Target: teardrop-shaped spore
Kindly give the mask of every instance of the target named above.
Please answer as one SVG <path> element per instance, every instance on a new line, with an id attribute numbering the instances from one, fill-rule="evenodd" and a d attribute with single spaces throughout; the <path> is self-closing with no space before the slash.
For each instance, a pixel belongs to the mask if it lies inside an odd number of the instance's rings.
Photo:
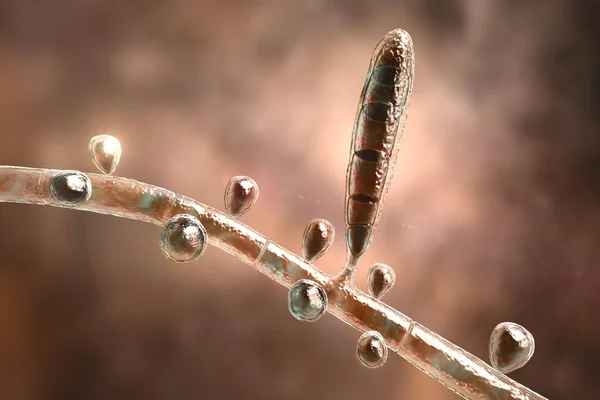
<path id="1" fill-rule="evenodd" d="M 303 234 L 302 249 L 303 257 L 309 262 L 313 262 L 325 253 L 333 243 L 335 236 L 335 230 L 332 224 L 328 221 L 324 219 L 313 219 L 308 224 Z"/>
<path id="2" fill-rule="evenodd" d="M 196 217 L 186 214 L 179 214 L 170 219 L 164 226 L 160 242 L 160 246 L 163 253 L 168 259 L 178 263 L 189 263 L 204 253 L 207 246 L 207 233 L 204 227 Z"/>
<path id="3" fill-rule="evenodd" d="M 382 366 L 387 361 L 388 351 L 384 338 L 379 332 L 374 331 L 370 331 L 362 334 L 357 343 L 357 347 L 356 354 L 358 359 L 363 366 L 370 368 L 377 368 Z"/>
<path id="4" fill-rule="evenodd" d="M 367 280 L 369 293 L 376 299 L 380 299 L 391 289 L 394 284 L 396 279 L 394 270 L 386 264 L 376 263 L 369 269 Z"/>
<path id="5" fill-rule="evenodd" d="M 322 286 L 311 280 L 304 279 L 295 283 L 288 293 L 288 308 L 293 317 L 302 322 L 315 322 L 321 318 L 327 309 L 328 301 L 327 295 Z"/>
<path id="6" fill-rule="evenodd" d="M 122 152 L 121 145 L 118 139 L 109 135 L 99 135 L 94 137 L 90 140 L 88 148 L 91 158 L 98 169 L 103 173 L 109 175 L 115 171 L 120 161 L 121 154 Z"/>
<path id="7" fill-rule="evenodd" d="M 245 214 L 257 201 L 259 194 L 258 186 L 255 181 L 248 177 L 244 176 L 236 176 L 231 178 L 227 186 L 224 199 L 227 212 L 234 218 L 238 218 Z"/>
<path id="8" fill-rule="evenodd" d="M 522 367 L 530 360 L 534 353 L 535 349 L 535 343 L 533 335 L 526 329 L 522 326 L 511 322 L 503 322 L 495 327 L 491 335 L 489 345 L 489 355 L 492 366 L 501 372 L 506 374 L 516 370 Z"/>
<path id="9" fill-rule="evenodd" d="M 49 183 L 49 189 L 52 199 L 63 206 L 71 207 L 79 205 L 85 202 L 91 197 L 92 191 L 92 185 L 90 179 L 84 174 L 78 171 L 61 171 L 52 176 Z"/>

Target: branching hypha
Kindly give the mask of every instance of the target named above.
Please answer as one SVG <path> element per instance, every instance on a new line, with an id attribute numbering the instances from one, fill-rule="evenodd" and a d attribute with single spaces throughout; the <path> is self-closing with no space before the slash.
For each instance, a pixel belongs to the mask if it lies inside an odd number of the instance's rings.
<path id="1" fill-rule="evenodd" d="M 483 399 L 544 400 L 542 396 L 512 380 L 505 374 L 525 365 L 534 353 L 534 339 L 526 329 L 514 323 L 500 323 L 490 337 L 490 354 L 491 366 L 389 306 L 380 300 L 395 282 L 395 272 L 385 264 L 373 264 L 368 275 L 369 294 L 363 292 L 354 285 L 354 274 L 373 237 L 392 178 L 396 156 L 407 115 L 414 75 L 414 53 L 411 37 L 401 29 L 387 33 L 375 49 L 361 95 L 352 138 L 346 185 L 345 207 L 347 262 L 337 275 L 327 275 L 312 264 L 327 251 L 335 236 L 333 227 L 327 220 L 312 220 L 304 231 L 302 256 L 294 254 L 237 220 L 251 208 L 258 198 L 258 187 L 252 179 L 242 176 L 232 178 L 225 192 L 225 213 L 168 190 L 130 179 L 111 176 L 119 164 L 121 149 L 118 139 L 107 135 L 96 136 L 90 141 L 89 152 L 101 174 L 7 166 L 0 166 L 0 202 L 36 204 L 77 209 L 153 223 L 163 228 L 160 243 L 163 253 L 172 261 L 182 263 L 190 262 L 202 255 L 209 243 L 266 275 L 276 282 L 289 288 L 288 305 L 291 314 L 301 322 L 315 322 L 328 312 L 363 333 L 358 340 L 356 351 L 359 362 L 370 369 L 385 364 L 389 350 L 397 353 L 413 365 L 465 399 Z"/>

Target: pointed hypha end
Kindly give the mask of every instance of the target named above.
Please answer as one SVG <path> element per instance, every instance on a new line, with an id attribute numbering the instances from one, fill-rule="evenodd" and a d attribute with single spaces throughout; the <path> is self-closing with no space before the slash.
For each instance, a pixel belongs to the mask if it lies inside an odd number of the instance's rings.
<path id="1" fill-rule="evenodd" d="M 304 279 L 295 283 L 290 290 L 288 296 L 288 309 L 293 317 L 302 322 L 308 322 L 310 323 L 318 321 L 325 313 L 327 309 L 328 303 L 327 295 L 323 287 L 314 281 Z"/>
<path id="2" fill-rule="evenodd" d="M 368 368 L 378 368 L 384 365 L 387 359 L 388 353 L 387 346 L 383 337 L 379 332 L 373 331 L 363 333 L 357 343 L 356 354 L 360 364 Z"/>
<path id="3" fill-rule="evenodd" d="M 204 253 L 207 246 L 208 236 L 205 228 L 195 216 L 184 214 L 179 214 L 170 219 L 164 226 L 160 241 L 160 246 L 163 253 L 169 260 L 178 263 L 188 263 L 193 261 Z"/>
<path id="4" fill-rule="evenodd" d="M 330 247 L 334 241 L 335 237 L 335 230 L 332 224 L 328 221 L 324 219 L 313 219 L 308 224 L 304 232 L 302 242 L 302 255 L 307 262 L 312 263 L 323 255 Z"/>
<path id="5" fill-rule="evenodd" d="M 534 353 L 535 347 L 534 337 L 529 331 L 522 326 L 511 322 L 505 322 L 496 326 L 491 335 L 489 345 L 489 355 L 492 366 L 501 372 L 506 374 L 516 370 L 522 367 L 530 360 Z"/>
<path id="6" fill-rule="evenodd" d="M 251 209 L 258 199 L 259 193 L 258 186 L 255 181 L 248 177 L 244 176 L 236 176 L 231 178 L 227 186 L 224 199 L 225 203 L 225 207 L 230 216 L 234 218 L 239 218 Z"/>
<path id="7" fill-rule="evenodd" d="M 110 175 L 115 171 L 120 161 L 122 150 L 121 145 L 118 139 L 109 135 L 99 135 L 92 138 L 91 139 L 88 146 L 89 153 L 95 165 L 103 174 Z"/>
<path id="8" fill-rule="evenodd" d="M 49 190 L 51 198 L 57 203 L 65 207 L 74 207 L 82 204 L 90 199 L 92 192 L 92 185 L 90 179 L 84 174 L 78 171 L 71 171 L 70 170 L 57 172 L 54 176 L 51 177 L 49 184 Z"/>
<path id="9" fill-rule="evenodd" d="M 378 299 L 382 298 L 393 286 L 396 278 L 394 270 L 386 264 L 376 263 L 370 269 L 368 273 L 367 280 L 369 294 L 375 298 Z"/>

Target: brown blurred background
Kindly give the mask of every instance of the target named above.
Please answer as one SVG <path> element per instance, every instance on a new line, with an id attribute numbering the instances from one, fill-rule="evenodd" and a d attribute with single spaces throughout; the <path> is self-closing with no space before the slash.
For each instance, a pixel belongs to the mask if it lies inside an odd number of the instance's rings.
<path id="1" fill-rule="evenodd" d="M 258 204 L 242 221 L 296 252 L 306 223 L 317 216 L 331 220 L 339 231 L 331 251 L 316 264 L 328 272 L 336 272 L 344 262 L 343 211 L 344 180 L 353 118 L 372 49 L 383 34 L 399 26 L 412 34 L 416 50 L 416 82 L 399 164 L 378 233 L 359 273 L 362 286 L 368 264 L 385 261 L 395 268 L 398 282 L 385 301 L 487 361 L 487 339 L 497 322 L 512 321 L 525 325 L 536 337 L 536 353 L 528 365 L 511 376 L 552 399 L 597 399 L 600 391 L 600 319 L 596 308 L 600 301 L 600 145 L 598 113 L 599 73 L 596 11 L 592 1 L 390 0 L 227 1 L 1 0 L 0 11 L 0 164 L 93 171 L 87 152 L 87 141 L 96 134 L 114 134 L 125 148 L 117 174 L 163 186 L 222 209 L 222 193 L 231 175 L 246 174 L 258 181 L 261 192 Z M 358 333 L 329 315 L 315 324 L 301 324 L 288 315 L 285 289 L 213 247 L 192 266 L 173 265 L 162 256 L 158 244 L 160 228 L 138 222 L 48 207 L 0 204 L 0 400 L 73 399 L 183 400 L 188 399 L 458 399 L 453 394 L 393 354 L 382 369 L 366 370 L 354 359 Z"/>

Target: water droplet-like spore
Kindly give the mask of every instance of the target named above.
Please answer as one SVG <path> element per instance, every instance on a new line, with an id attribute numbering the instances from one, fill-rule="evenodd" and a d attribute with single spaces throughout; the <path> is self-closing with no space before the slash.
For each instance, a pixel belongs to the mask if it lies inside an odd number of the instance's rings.
<path id="1" fill-rule="evenodd" d="M 324 219 L 314 219 L 309 222 L 304 232 L 302 243 L 302 253 L 304 258 L 311 263 L 322 256 L 329 248 L 333 243 L 335 236 L 335 230 L 332 224 L 328 221 Z"/>
<path id="2" fill-rule="evenodd" d="M 92 159 L 97 168 L 103 173 L 109 175 L 115 171 L 120 161 L 121 153 L 122 152 L 121 145 L 118 139 L 109 135 L 98 135 L 91 138 L 88 147 L 89 152 Z"/>
<path id="3" fill-rule="evenodd" d="M 535 344 L 533 336 L 529 331 L 522 326 L 511 322 L 505 322 L 496 326 L 491 335 L 489 345 L 489 355 L 492 366 L 502 373 L 509 373 L 522 367 L 532 358 L 535 348 Z"/>
<path id="4" fill-rule="evenodd" d="M 259 194 L 258 186 L 255 181 L 248 177 L 244 176 L 236 176 L 231 178 L 227 186 L 224 199 L 227 212 L 234 218 L 238 218 L 245 214 L 257 201 Z"/>
<path id="5" fill-rule="evenodd" d="M 327 308 L 328 302 L 327 296 L 325 290 L 318 284 L 310 280 L 303 279 L 295 283 L 288 293 L 288 307 L 291 314 L 298 320 L 304 322 L 315 322 L 323 316 Z"/>
<path id="6" fill-rule="evenodd" d="M 385 295 L 390 290 L 394 284 L 396 279 L 394 270 L 386 264 L 376 263 L 369 269 L 367 280 L 369 293 L 375 298 L 379 299 Z"/>
<path id="7" fill-rule="evenodd" d="M 77 206 L 87 201 L 90 197 L 92 193 L 92 185 L 90 179 L 84 174 L 78 171 L 61 171 L 56 174 L 50 179 L 49 186 L 50 195 L 54 200 L 64 206 Z"/>
<path id="8" fill-rule="evenodd" d="M 186 214 L 179 214 L 170 219 L 165 225 L 161 236 L 160 245 L 163 254 L 169 259 L 178 263 L 189 263 L 204 253 L 207 246 L 207 233 L 204 227 L 196 217 Z"/>
<path id="9" fill-rule="evenodd" d="M 388 351 L 384 338 L 379 332 L 373 331 L 363 333 L 357 343 L 357 358 L 363 366 L 370 368 L 377 368 L 382 366 L 387 361 Z"/>

